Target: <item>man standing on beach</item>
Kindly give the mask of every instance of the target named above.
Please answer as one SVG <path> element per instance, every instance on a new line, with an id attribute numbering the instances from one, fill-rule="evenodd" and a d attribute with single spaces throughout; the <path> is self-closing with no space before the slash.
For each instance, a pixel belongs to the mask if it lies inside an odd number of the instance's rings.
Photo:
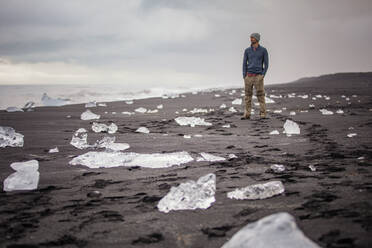
<path id="1" fill-rule="evenodd" d="M 250 37 L 251 41 L 251 46 L 245 49 L 244 53 L 243 64 L 243 75 L 245 86 L 245 109 L 243 117 L 240 119 L 250 119 L 251 111 L 251 106 L 253 90 L 253 85 L 256 90 L 256 95 L 259 102 L 260 108 L 260 118 L 266 118 L 266 110 L 265 97 L 264 82 L 263 80 L 268 68 L 268 53 L 265 47 L 261 46 L 259 43 L 260 37 L 260 33 L 252 33 Z"/>

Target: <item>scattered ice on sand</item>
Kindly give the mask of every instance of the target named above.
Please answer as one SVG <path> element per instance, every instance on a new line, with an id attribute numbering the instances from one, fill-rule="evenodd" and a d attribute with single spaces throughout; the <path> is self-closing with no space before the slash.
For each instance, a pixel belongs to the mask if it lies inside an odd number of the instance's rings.
<path id="1" fill-rule="evenodd" d="M 355 136 L 357 136 L 357 134 L 355 133 L 351 133 L 347 134 L 347 137 L 351 138 Z"/>
<path id="2" fill-rule="evenodd" d="M 149 129 L 145 127 L 139 127 L 136 131 L 136 132 L 143 133 L 150 133 Z"/>
<path id="3" fill-rule="evenodd" d="M 95 107 L 97 106 L 97 102 L 96 101 L 92 101 L 85 104 L 85 106 L 86 108 Z"/>
<path id="4" fill-rule="evenodd" d="M 264 248 L 320 248 L 318 245 L 306 237 L 303 233 L 297 226 L 294 217 L 289 214 L 284 212 L 273 214 L 260 219 L 256 222 L 250 223 L 245 226 L 232 236 L 232 238 L 221 247 L 224 248 L 249 248 L 247 247 Z"/>
<path id="5" fill-rule="evenodd" d="M 157 206 L 159 211 L 167 213 L 173 210 L 184 210 L 205 209 L 209 208 L 214 201 L 215 203 L 216 178 L 215 174 L 211 173 L 201 177 L 196 181 L 190 180 L 186 182 L 182 183 L 176 187 L 172 186 L 169 193 L 162 198 L 159 202 Z"/>
<path id="6" fill-rule="evenodd" d="M 296 94 L 294 93 L 290 93 L 292 94 L 288 94 L 288 98 L 294 98 Z"/>
<path id="7" fill-rule="evenodd" d="M 62 106 L 67 104 L 71 101 L 68 99 L 64 99 L 58 98 L 54 99 L 50 97 L 45 93 L 42 95 L 41 102 L 42 102 L 44 106 Z"/>
<path id="8" fill-rule="evenodd" d="M 6 146 L 13 147 L 23 147 L 24 143 L 23 137 L 25 136 L 21 134 L 16 132 L 15 131 L 12 127 L 10 127 L 0 126 L 0 147 L 8 147 Z"/>
<path id="9" fill-rule="evenodd" d="M 142 113 L 144 113 L 148 110 L 146 108 L 142 107 L 135 109 L 135 112 Z"/>
<path id="10" fill-rule="evenodd" d="M 157 105 L 157 109 L 163 109 L 163 104 L 159 104 L 161 105 Z"/>
<path id="11" fill-rule="evenodd" d="M 117 125 L 113 123 L 112 123 L 109 125 L 108 125 L 101 123 L 93 122 L 92 126 L 92 130 L 97 133 L 100 132 L 108 132 L 110 134 L 114 134 L 118 129 Z"/>
<path id="12" fill-rule="evenodd" d="M 245 199 L 252 200 L 269 198 L 282 193 L 284 192 L 284 188 L 283 184 L 279 181 L 272 181 L 262 184 L 258 184 L 252 185 L 242 188 L 235 189 L 234 191 L 230 192 L 227 193 L 227 197 L 231 199 L 243 200 Z"/>
<path id="13" fill-rule="evenodd" d="M 54 147 L 56 148 L 49 149 L 48 153 L 58 153 L 59 151 L 58 147 Z"/>
<path id="14" fill-rule="evenodd" d="M 130 148 L 129 144 L 125 143 L 115 143 L 116 138 L 114 137 L 105 136 L 105 137 L 98 141 L 96 143 L 94 146 L 100 148 L 106 148 L 106 150 L 111 151 L 121 151 Z"/>
<path id="15" fill-rule="evenodd" d="M 35 103 L 32 101 L 27 102 L 24 106 L 23 109 L 27 111 L 33 111 L 31 110 L 35 107 Z"/>
<path id="16" fill-rule="evenodd" d="M 190 125 L 191 127 L 195 127 L 197 125 L 211 126 L 212 124 L 213 123 L 206 122 L 203 118 L 197 117 L 178 117 L 174 119 L 179 125 L 183 126 Z"/>
<path id="17" fill-rule="evenodd" d="M 37 160 L 31 160 L 24 162 L 17 162 L 10 164 L 11 168 L 17 171 L 8 176 L 4 181 L 3 189 L 4 191 L 27 190 L 32 190 L 37 189 L 38 184 L 39 180 L 39 171 L 38 173 L 39 164 Z"/>
<path id="18" fill-rule="evenodd" d="M 161 153 L 143 154 L 128 152 L 130 153 L 118 152 L 113 152 L 105 151 L 103 152 L 91 151 L 74 158 L 68 163 L 71 165 L 81 165 L 86 166 L 90 168 L 107 168 L 123 166 L 131 167 L 133 166 L 137 166 L 149 168 L 165 168 L 170 167 L 174 165 L 179 165 L 193 161 L 193 159 L 188 153 L 184 151 L 180 152 L 166 153 Z"/>
<path id="19" fill-rule="evenodd" d="M 79 128 L 73 135 L 70 144 L 79 149 L 84 149 L 90 147 L 91 147 L 87 142 L 87 130 L 83 128 Z"/>
<path id="20" fill-rule="evenodd" d="M 231 154 L 228 155 L 229 160 L 230 159 L 237 158 L 237 156 L 236 155 L 231 153 Z"/>
<path id="21" fill-rule="evenodd" d="M 231 112 L 232 112 L 234 113 L 238 111 L 233 107 L 229 107 L 231 108 L 227 109 Z"/>
<path id="22" fill-rule="evenodd" d="M 274 130 L 270 132 L 270 135 L 278 135 L 279 133 L 279 131 L 278 130 Z"/>
<path id="23" fill-rule="evenodd" d="M 286 120 L 286 121 L 283 127 L 284 129 L 284 133 L 286 133 L 288 135 L 296 134 L 300 134 L 300 130 L 299 125 L 295 122 L 290 120 Z"/>
<path id="24" fill-rule="evenodd" d="M 221 104 L 219 108 L 223 109 L 227 107 L 226 104 Z"/>
<path id="25" fill-rule="evenodd" d="M 100 119 L 100 115 L 95 114 L 88 109 L 89 110 L 87 110 L 81 114 L 81 120 L 87 120 Z"/>
<path id="26" fill-rule="evenodd" d="M 338 114 L 343 114 L 345 112 L 341 109 L 339 109 L 335 112 Z"/>
<path id="27" fill-rule="evenodd" d="M 199 154 L 202 156 L 203 160 L 200 161 L 208 161 L 213 162 L 218 161 L 222 161 L 227 160 L 223 157 L 222 157 L 214 155 L 207 153 L 203 152 Z"/>
<path id="28" fill-rule="evenodd" d="M 232 101 L 233 106 L 234 105 L 241 105 L 242 103 L 242 99 L 240 98 L 238 98 Z"/>
<path id="29" fill-rule="evenodd" d="M 276 173 L 279 173 L 285 171 L 285 166 L 281 164 L 274 164 L 270 166 L 270 169 Z"/>
<path id="30" fill-rule="evenodd" d="M 195 114 L 196 113 L 208 113 L 208 110 L 207 109 L 195 108 L 194 109 L 189 111 L 189 113 Z"/>
<path id="31" fill-rule="evenodd" d="M 187 139 L 190 139 L 191 137 L 191 135 L 184 135 L 183 137 Z"/>
<path id="32" fill-rule="evenodd" d="M 7 110 L 5 111 L 10 112 L 24 112 L 23 109 L 16 107 L 9 107 L 5 109 Z"/>
<path id="33" fill-rule="evenodd" d="M 282 110 L 275 110 L 272 112 L 277 113 L 282 113 Z"/>
<path id="34" fill-rule="evenodd" d="M 314 165 L 310 165 L 308 166 L 310 170 L 314 172 L 315 170 L 316 172 L 316 167 Z"/>
<path id="35" fill-rule="evenodd" d="M 124 102 L 129 105 L 134 103 L 133 102 L 132 100 L 128 100 Z"/>
<path id="36" fill-rule="evenodd" d="M 333 115 L 333 112 L 326 109 L 319 109 L 320 112 L 324 115 Z"/>
<path id="37" fill-rule="evenodd" d="M 290 113 L 288 114 L 292 115 L 296 115 L 296 112 L 294 111 L 290 111 Z"/>
<path id="38" fill-rule="evenodd" d="M 221 127 L 227 128 L 230 128 L 231 127 L 230 124 L 226 124 Z"/>

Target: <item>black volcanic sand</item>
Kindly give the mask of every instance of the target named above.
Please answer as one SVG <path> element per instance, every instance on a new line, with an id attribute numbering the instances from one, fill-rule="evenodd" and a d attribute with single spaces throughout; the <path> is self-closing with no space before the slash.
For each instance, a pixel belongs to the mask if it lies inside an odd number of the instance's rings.
<path id="1" fill-rule="evenodd" d="M 90 151 L 77 149 L 69 144 L 73 133 L 79 128 L 83 127 L 89 130 L 88 139 L 90 143 L 103 137 L 103 133 L 96 134 L 91 129 L 92 121 L 82 121 L 79 116 L 86 108 L 83 104 L 58 107 L 41 107 L 32 112 L 0 112 L 0 126 L 12 126 L 16 131 L 25 135 L 23 148 L 0 148 L 0 176 L 1 182 L 13 172 L 9 165 L 13 162 L 35 159 L 39 161 L 40 180 L 38 190 L 23 192 L 0 192 L 0 247 L 144 247 L 220 247 L 236 232 L 245 225 L 270 214 L 285 211 L 296 217 L 298 225 L 308 237 L 323 247 L 371 247 L 372 213 L 372 138 L 372 73 L 361 74 L 338 74 L 325 77 L 302 80 L 295 83 L 265 87 L 267 94 L 284 95 L 279 99 L 273 98 L 277 103 L 267 105 L 269 110 L 268 119 L 259 119 L 257 114 L 250 120 L 241 120 L 243 106 L 234 105 L 239 112 L 233 113 L 218 107 L 223 103 L 230 107 L 233 100 L 241 97 L 242 89 L 236 89 L 236 93 L 230 94 L 231 90 L 217 90 L 168 99 L 156 98 L 137 100 L 131 105 L 121 102 L 109 102 L 106 107 L 90 108 L 94 113 L 101 114 L 100 122 L 108 124 L 113 121 L 120 128 L 116 134 L 117 142 L 129 143 L 131 147 L 127 151 L 145 153 L 187 151 L 195 158 L 200 151 L 226 157 L 232 152 L 238 157 L 221 162 L 193 162 L 169 168 L 155 169 L 136 167 L 131 168 L 125 167 L 92 169 L 82 166 L 72 166 L 68 164 L 72 157 Z M 217 177 L 216 200 L 209 209 L 174 211 L 166 214 L 157 210 L 157 204 L 170 188 L 188 180 L 195 180 L 208 173 L 215 173 Z M 226 193 L 236 188 L 263 182 L 281 179 L 286 189 L 284 194 L 269 199 L 252 201 L 227 199 Z M 183 127 L 177 124 L 174 120 L 178 116 L 200 116 L 214 126 Z M 285 119 L 295 120 L 300 126 L 302 134 L 289 137 L 282 134 Z M 121 111 L 132 111 L 139 106 L 154 110 L 159 103 L 165 107 L 153 114 L 122 115 Z M 215 112 L 194 114 L 183 112 L 184 107 L 190 110 L 194 108 L 214 108 Z M 287 170 L 277 175 L 269 170 L 270 164 L 284 164 Z M 343 109 L 345 113 L 326 116 L 320 113 L 319 108 L 331 110 Z M 140 126 L 147 126 L 151 133 L 145 134 L 134 132 Z M 287 97 L 291 92 L 298 95 L 309 94 L 309 99 Z M 318 94 L 332 97 L 328 101 L 323 98 L 314 101 L 310 98 Z M 57 146 L 60 153 L 49 154 L 48 150 Z M 203 137 L 182 138 L 186 135 L 202 134 Z M 278 114 L 272 112 L 284 107 L 288 109 Z M 277 128 L 281 135 L 268 135 Z M 347 133 L 357 133 L 357 137 L 347 138 Z M 317 170 L 312 172 L 308 165 L 314 165 Z M 341 95 L 350 97 L 350 105 Z M 297 115 L 290 116 L 289 111 L 296 111 Z M 230 124 L 232 128 L 221 128 L 225 124 Z M 311 103 L 316 104 L 314 109 L 308 108 Z"/>

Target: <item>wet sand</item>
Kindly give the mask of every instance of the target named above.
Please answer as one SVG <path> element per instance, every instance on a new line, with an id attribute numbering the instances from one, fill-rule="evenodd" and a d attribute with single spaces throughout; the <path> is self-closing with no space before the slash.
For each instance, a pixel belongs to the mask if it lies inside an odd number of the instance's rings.
<path id="1" fill-rule="evenodd" d="M 187 151 L 195 158 L 202 151 L 227 158 L 231 152 L 238 157 L 220 162 L 191 162 L 180 166 L 158 169 L 135 167 L 123 167 L 92 169 L 82 166 L 72 166 L 68 164 L 73 157 L 94 149 L 80 150 L 70 145 L 71 137 L 77 129 L 82 127 L 88 130 L 88 142 L 92 143 L 106 134 L 94 133 L 91 128 L 93 121 L 82 121 L 79 115 L 87 109 L 83 104 L 58 107 L 39 107 L 31 112 L 0 112 L 0 126 L 9 126 L 24 135 L 24 148 L 0 147 L 0 182 L 14 172 L 9 165 L 13 162 L 35 159 L 39 161 L 40 182 L 37 190 L 25 192 L 0 192 L 0 247 L 85 247 L 220 247 L 243 226 L 270 214 L 285 211 L 295 216 L 298 225 L 305 235 L 322 247 L 371 247 L 372 213 L 372 73 L 333 75 L 321 78 L 312 78 L 289 84 L 266 86 L 266 96 L 282 94 L 282 98 L 272 98 L 276 103 L 267 104 L 268 119 L 259 119 L 257 106 L 256 113 L 251 120 L 241 120 L 244 105 L 231 105 L 232 100 L 242 98 L 243 89 L 216 90 L 194 94 L 188 93 L 176 98 L 155 98 L 135 100 L 133 104 L 123 102 L 108 102 L 106 107 L 90 108 L 92 112 L 101 115 L 100 124 L 114 122 L 119 128 L 116 134 L 116 141 L 130 144 L 129 152 L 145 153 Z M 217 177 L 216 201 L 207 209 L 161 212 L 156 207 L 159 200 L 168 193 L 170 188 L 188 180 L 195 180 L 208 173 L 215 173 Z M 226 197 L 226 193 L 236 188 L 272 180 L 282 180 L 286 190 L 282 195 L 262 200 L 233 200 Z M 173 120 L 179 116 L 194 116 L 201 117 L 214 125 L 190 127 L 180 126 Z M 284 122 L 288 119 L 300 124 L 301 134 L 288 137 L 282 133 Z M 130 116 L 120 113 L 142 107 L 155 110 L 160 103 L 165 107 L 157 113 L 138 113 Z M 269 170 L 271 164 L 284 164 L 287 169 L 281 173 L 274 173 Z M 191 114 L 182 111 L 185 107 L 188 111 L 194 108 L 215 109 L 211 112 Z M 321 108 L 333 111 L 342 109 L 345 114 L 322 115 Z M 151 130 L 149 134 L 134 132 L 141 125 Z M 57 146 L 61 152 L 52 154 L 47 151 Z M 272 130 L 278 130 L 280 135 L 268 135 Z M 232 106 L 237 109 L 236 114 L 227 110 Z M 356 137 L 348 138 L 348 133 L 357 133 Z M 309 96 L 306 100 L 297 96 L 305 94 Z M 100 191 L 100 196 L 92 195 L 92 191 Z M 310 171 L 309 165 L 315 166 L 317 171 Z M 227 105 L 226 109 L 218 108 L 223 103 Z M 281 114 L 272 111 L 284 108 Z M 185 139 L 183 135 L 192 135 L 191 139 Z M 312 100 L 319 93 L 323 97 Z M 296 93 L 296 97 L 287 97 L 292 93 Z M 295 111 L 297 115 L 289 115 L 290 111 Z M 310 108 L 308 104 L 314 104 L 316 108 Z M 230 124 L 230 128 L 222 128 L 226 124 Z M 325 100 L 324 95 L 329 96 L 330 100 Z M 193 137 L 200 133 L 203 137 Z"/>

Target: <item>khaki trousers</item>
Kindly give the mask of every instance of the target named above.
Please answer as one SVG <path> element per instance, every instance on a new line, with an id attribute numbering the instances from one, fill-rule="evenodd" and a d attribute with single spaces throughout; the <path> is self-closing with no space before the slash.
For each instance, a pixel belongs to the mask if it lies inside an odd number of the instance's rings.
<path id="1" fill-rule="evenodd" d="M 246 116 L 250 116 L 251 112 L 252 97 L 253 91 L 253 87 L 255 88 L 258 101 L 260 105 L 260 115 L 266 115 L 265 93 L 264 86 L 264 76 L 260 74 L 260 75 L 248 77 L 247 75 L 244 79 L 245 85 L 245 111 L 244 115 Z"/>

